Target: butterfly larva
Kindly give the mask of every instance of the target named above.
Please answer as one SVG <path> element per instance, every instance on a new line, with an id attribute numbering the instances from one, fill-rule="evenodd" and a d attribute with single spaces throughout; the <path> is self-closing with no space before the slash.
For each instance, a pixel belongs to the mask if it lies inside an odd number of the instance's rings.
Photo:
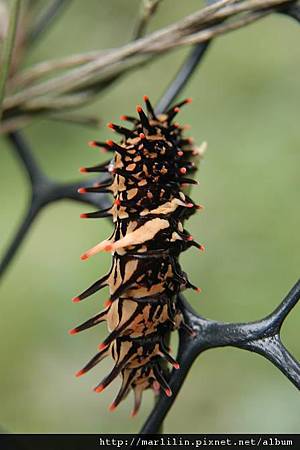
<path id="1" fill-rule="evenodd" d="M 196 170 L 193 160 L 199 153 L 190 139 L 183 137 L 183 128 L 173 121 L 181 106 L 191 101 L 185 100 L 173 107 L 165 114 L 156 115 L 148 98 L 144 96 L 147 114 L 137 105 L 138 118 L 124 116 L 120 118 L 132 122 L 132 130 L 109 123 L 108 127 L 124 136 L 119 144 L 110 140 L 104 143 L 93 141 L 89 144 L 114 153 L 113 160 L 91 168 L 82 168 L 81 172 L 106 172 L 111 176 L 109 181 L 90 188 L 81 188 L 79 192 L 111 193 L 114 198 L 113 205 L 108 209 L 80 215 L 83 217 L 97 218 L 111 216 L 114 223 L 114 231 L 110 238 L 101 242 L 83 254 L 80 259 L 86 259 L 101 251 L 112 252 L 112 265 L 109 272 L 72 301 L 81 301 L 104 287 L 109 286 L 110 297 L 103 311 L 70 331 L 71 335 L 106 321 L 109 334 L 99 347 L 99 351 L 76 376 L 81 376 L 110 354 L 115 361 L 114 369 L 94 388 L 99 393 L 118 376 L 122 376 L 122 385 L 110 409 L 114 409 L 126 396 L 132 388 L 135 395 L 133 415 L 139 410 L 143 390 L 153 388 L 157 393 L 161 387 L 167 396 L 173 395 L 166 379 L 165 360 L 178 369 L 179 363 L 170 355 L 167 340 L 171 331 L 183 326 L 188 333 L 194 333 L 184 322 L 177 300 L 178 292 L 186 288 L 199 289 L 190 283 L 178 262 L 179 254 L 193 245 L 203 251 L 203 246 L 194 241 L 189 232 L 184 229 L 183 222 L 199 208 L 183 191 L 185 186 L 197 183 L 187 175 Z"/>

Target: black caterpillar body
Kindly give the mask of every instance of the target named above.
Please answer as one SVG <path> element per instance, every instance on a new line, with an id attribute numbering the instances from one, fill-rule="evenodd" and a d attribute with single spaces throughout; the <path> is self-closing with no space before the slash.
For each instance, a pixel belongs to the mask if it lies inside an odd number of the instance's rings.
<path id="1" fill-rule="evenodd" d="M 110 177 L 109 181 L 90 188 L 79 189 L 81 193 L 88 192 L 111 193 L 114 198 L 113 204 L 109 209 L 80 215 L 82 217 L 99 218 L 111 216 L 114 223 L 114 231 L 110 238 L 100 243 L 82 255 L 83 260 L 101 251 L 112 252 L 112 264 L 110 272 L 73 300 L 77 302 L 105 287 L 109 287 L 110 297 L 102 312 L 70 331 L 71 335 L 105 321 L 110 334 L 99 347 L 99 352 L 76 376 L 84 374 L 109 354 L 115 362 L 113 369 L 94 389 L 99 393 L 119 374 L 122 378 L 121 388 L 110 408 L 112 410 L 133 390 L 136 397 L 132 415 L 136 414 L 139 408 L 143 391 L 150 387 L 157 393 L 161 388 L 168 397 L 173 394 L 168 384 L 165 360 L 178 369 L 179 365 L 170 354 L 167 342 L 170 332 L 183 326 L 189 334 L 194 332 L 184 322 L 177 299 L 178 292 L 187 288 L 199 289 L 189 282 L 178 261 L 180 253 L 192 246 L 204 250 L 183 227 L 183 222 L 200 208 L 184 192 L 186 186 L 197 183 L 187 176 L 196 170 L 193 160 L 199 153 L 190 139 L 183 137 L 183 128 L 173 121 L 181 106 L 190 101 L 186 100 L 173 107 L 165 114 L 156 115 L 148 98 L 144 96 L 147 115 L 139 105 L 137 109 L 139 118 L 121 116 L 132 124 L 132 130 L 109 123 L 110 128 L 124 136 L 120 143 L 109 141 L 103 143 L 92 140 L 91 145 L 114 153 L 113 160 L 98 166 L 80 169 L 84 172 L 107 172 Z"/>

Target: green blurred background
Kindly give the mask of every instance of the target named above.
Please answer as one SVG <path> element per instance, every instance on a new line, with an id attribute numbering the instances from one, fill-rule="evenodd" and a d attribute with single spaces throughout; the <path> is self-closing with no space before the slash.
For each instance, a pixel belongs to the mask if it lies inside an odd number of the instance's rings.
<path id="1" fill-rule="evenodd" d="M 249 321 L 261 318 L 275 308 L 299 276 L 299 105 L 300 101 L 299 78 L 300 61 L 298 25 L 287 17 L 275 15 L 249 27 L 216 39 L 182 96 L 192 96 L 194 102 L 183 110 L 179 120 L 192 125 L 191 134 L 199 145 L 204 139 L 210 144 L 198 175 L 200 186 L 193 189 L 193 199 L 205 205 L 205 210 L 191 219 L 188 228 L 207 249 L 205 255 L 193 249 L 182 256 L 182 264 L 193 282 L 202 287 L 203 292 L 199 297 L 188 291 L 187 296 L 193 307 L 206 317 L 226 321 Z M 97 312 L 108 294 L 104 292 L 79 305 L 72 304 L 71 297 L 82 291 L 109 268 L 109 256 L 99 255 L 84 264 L 78 257 L 81 253 L 109 235 L 112 226 L 106 221 L 81 221 L 78 214 L 93 208 L 63 200 L 42 212 L 1 284 L 1 319 L 0 424 L 13 432 L 133 432 L 139 430 L 153 404 L 152 393 L 146 392 L 140 414 L 133 420 L 128 417 L 133 399 L 131 395 L 113 415 L 106 409 L 118 389 L 118 381 L 99 396 L 90 390 L 110 368 L 107 360 L 80 380 L 73 375 L 96 351 L 97 344 L 105 337 L 105 326 L 71 337 L 68 330 Z M 165 432 L 216 433 L 236 432 L 244 433 L 299 432 L 300 398 L 295 388 L 275 367 L 258 355 L 236 349 L 224 348 L 206 352 L 197 360 L 165 423 Z M 139 0 L 73 0 L 63 15 L 34 49 L 27 64 L 70 54 L 120 45 L 130 39 L 139 4 Z M 66 181 L 79 178 L 78 167 L 99 162 L 98 153 L 88 148 L 86 142 L 91 139 L 107 139 L 111 135 L 105 127 L 95 132 L 86 128 L 42 120 L 28 127 L 25 132 L 39 162 L 49 176 Z M 145 93 L 156 103 L 172 77 L 188 49 L 179 49 L 124 78 L 86 110 L 106 122 L 118 120 L 120 114 L 132 113 Z M 6 141 L 1 139 L 1 251 L 5 249 L 26 209 L 29 190 L 28 180 Z M 199 8 L 198 0 L 164 0 L 148 31 L 170 23 Z M 299 306 L 286 321 L 282 332 L 283 341 L 296 358 L 300 358 L 299 331 Z"/>

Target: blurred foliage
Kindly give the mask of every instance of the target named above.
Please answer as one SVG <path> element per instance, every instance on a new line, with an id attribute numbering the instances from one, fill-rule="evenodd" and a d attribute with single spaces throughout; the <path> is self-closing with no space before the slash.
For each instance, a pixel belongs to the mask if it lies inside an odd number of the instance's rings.
<path id="1" fill-rule="evenodd" d="M 204 289 L 200 297 L 189 291 L 187 296 L 194 308 L 206 317 L 227 321 L 246 321 L 258 319 L 274 309 L 299 276 L 299 100 L 299 26 L 287 17 L 276 15 L 216 40 L 184 93 L 195 101 L 181 113 L 180 121 L 192 124 L 191 134 L 199 144 L 205 139 L 210 145 L 197 176 L 201 185 L 193 190 L 193 199 L 205 205 L 205 210 L 191 219 L 188 228 L 207 249 L 205 255 L 192 249 L 183 256 L 182 263 L 191 280 Z M 95 280 L 109 268 L 109 256 L 99 255 L 84 264 L 78 259 L 81 252 L 110 234 L 111 225 L 104 221 L 80 221 L 79 213 L 90 209 L 67 201 L 52 205 L 42 212 L 1 284 L 1 323 L 0 424 L 13 432 L 137 432 L 153 404 L 152 393 L 146 393 L 141 413 L 134 421 L 129 418 L 131 396 L 113 415 L 106 409 L 117 388 L 117 383 L 98 396 L 90 388 L 103 377 L 111 363 L 107 360 L 79 381 L 73 375 L 96 351 L 107 330 L 103 327 L 72 337 L 66 331 L 98 311 L 106 297 L 104 292 L 76 306 L 69 300 Z M 164 432 L 225 433 L 298 433 L 300 402 L 293 385 L 269 363 L 256 355 L 229 348 L 205 353 L 195 364 L 165 424 Z M 63 15 L 35 47 L 27 64 L 79 52 L 118 46 L 130 38 L 139 4 L 137 0 L 87 1 L 73 0 Z M 87 148 L 86 142 L 92 138 L 107 139 L 111 135 L 104 127 L 98 132 L 81 127 L 42 120 L 24 130 L 37 158 L 48 175 L 61 180 L 73 180 L 79 177 L 78 167 L 99 162 L 98 152 Z M 160 58 L 143 69 L 130 73 L 85 111 L 98 115 L 104 122 L 117 121 L 120 114 L 131 114 L 145 93 L 156 102 L 172 78 L 187 49 L 180 49 Z M 26 208 L 29 187 L 25 175 L 2 137 L 0 166 L 2 218 L 0 223 L 1 251 L 5 248 Z M 163 26 L 197 9 L 200 3 L 195 0 L 178 1 L 164 0 L 150 25 L 150 31 Z M 298 306 L 288 319 L 283 332 L 283 341 L 296 358 L 300 357 L 298 330 L 300 322 Z"/>

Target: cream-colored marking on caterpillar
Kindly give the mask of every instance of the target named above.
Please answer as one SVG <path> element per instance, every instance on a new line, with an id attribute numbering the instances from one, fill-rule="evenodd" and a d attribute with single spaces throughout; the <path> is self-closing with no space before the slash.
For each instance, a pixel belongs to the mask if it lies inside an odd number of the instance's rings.
<path id="1" fill-rule="evenodd" d="M 176 210 L 178 206 L 182 206 L 186 207 L 186 204 L 180 200 L 176 198 L 174 198 L 174 199 L 159 206 L 159 207 L 152 210 L 145 210 L 139 215 L 144 216 L 145 216 L 149 214 L 167 214 L 172 212 Z"/>
<path id="2" fill-rule="evenodd" d="M 88 250 L 86 252 L 81 255 L 81 259 L 83 260 L 87 259 L 92 256 L 102 251 L 103 251 L 106 246 L 110 245 L 110 241 L 109 240 L 105 240 Z"/>
<path id="3" fill-rule="evenodd" d="M 136 163 L 132 163 L 130 164 L 126 167 L 127 172 L 128 171 L 133 171 L 136 167 Z"/>
<path id="4" fill-rule="evenodd" d="M 126 207 L 121 206 L 118 210 L 116 209 L 115 209 L 113 217 L 113 222 L 115 222 L 119 219 L 124 219 L 129 217 L 129 214 L 127 212 Z"/>
<path id="5" fill-rule="evenodd" d="M 128 189 L 127 196 L 128 200 L 130 200 L 136 196 L 138 192 L 138 189 L 137 188 L 133 188 L 129 190 Z"/>
<path id="6" fill-rule="evenodd" d="M 137 260 L 132 259 L 126 264 L 125 268 L 125 272 L 124 279 L 121 278 L 120 273 L 120 269 L 117 264 L 116 262 L 108 280 L 109 290 L 110 290 L 110 294 L 113 295 L 116 290 L 124 283 L 128 281 L 135 272 L 137 268 L 138 262 Z M 117 271 L 117 276 L 115 282 L 115 271 Z"/>
<path id="7" fill-rule="evenodd" d="M 118 309 L 120 300 L 116 300 L 118 301 L 113 302 L 111 306 L 109 314 L 107 318 L 107 323 L 108 329 L 110 332 L 121 326 L 130 318 L 137 308 L 137 306 L 136 302 L 130 301 L 131 300 L 126 301 L 126 308 L 122 308 L 122 316 L 120 321 L 119 318 Z"/>
<path id="8" fill-rule="evenodd" d="M 142 180 L 138 182 L 138 186 L 143 186 L 147 185 L 147 180 L 146 179 L 142 179 Z"/>
<path id="9" fill-rule="evenodd" d="M 105 245 L 100 249 L 103 250 L 112 252 L 120 248 L 127 247 L 131 245 L 138 245 L 150 240 L 161 230 L 169 227 L 169 223 L 166 219 L 154 218 L 143 225 L 134 231 L 128 234 L 124 237 L 116 242 Z"/>
<path id="10" fill-rule="evenodd" d="M 122 361 L 127 355 L 131 348 L 133 344 L 129 341 L 123 341 L 120 346 L 120 350 L 118 354 L 117 349 L 116 340 L 115 342 L 114 340 L 113 345 L 115 348 L 116 355 L 118 355 L 118 357 L 116 361 L 117 363 Z M 132 358 L 136 357 L 135 356 L 135 354 L 130 357 Z M 130 366 L 130 363 L 129 364 Z"/>
<path id="11" fill-rule="evenodd" d="M 182 238 L 177 234 L 179 233 L 174 232 L 172 233 L 171 242 L 173 242 L 177 240 L 182 240 Z"/>

